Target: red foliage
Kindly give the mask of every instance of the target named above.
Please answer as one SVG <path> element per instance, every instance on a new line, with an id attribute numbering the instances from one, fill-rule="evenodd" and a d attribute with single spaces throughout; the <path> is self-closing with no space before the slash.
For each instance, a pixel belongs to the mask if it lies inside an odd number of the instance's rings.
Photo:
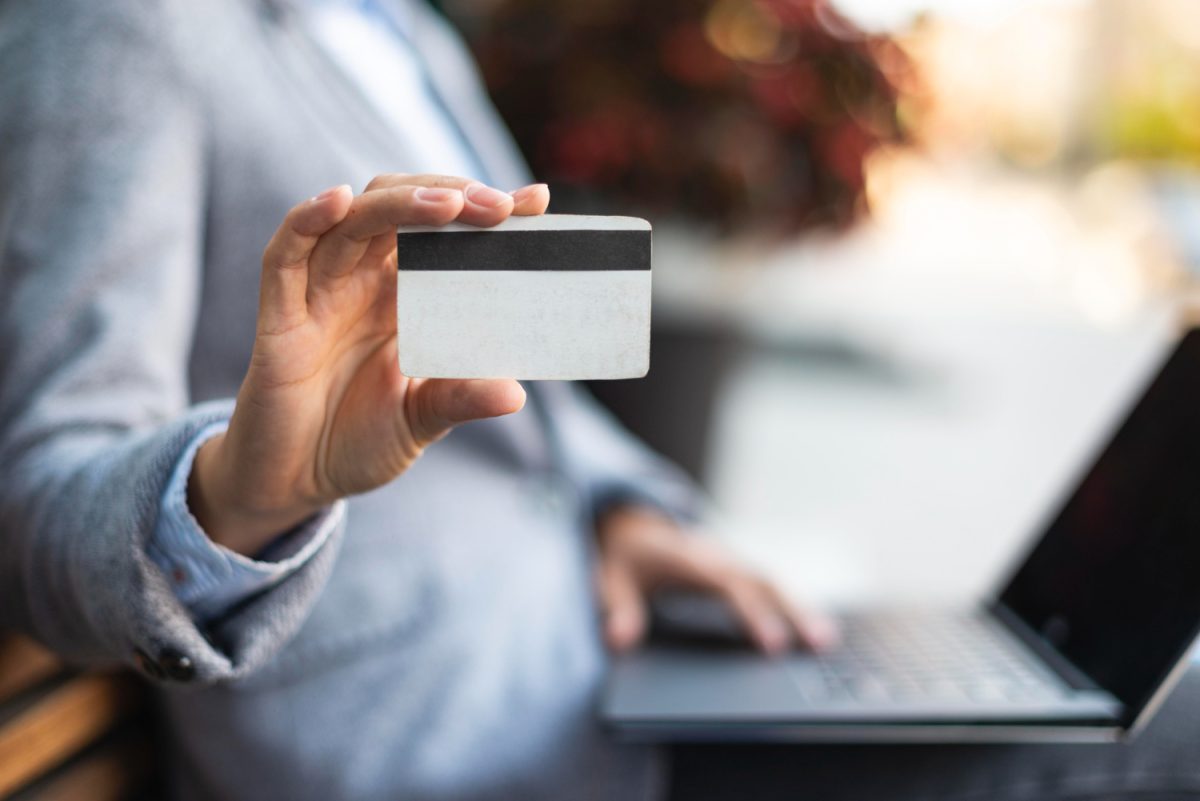
<path id="1" fill-rule="evenodd" d="M 877 146 L 903 138 L 896 120 L 897 92 L 875 56 L 884 52 L 893 63 L 901 52 L 885 39 L 865 35 L 823 0 L 662 0 L 651 3 L 610 0 L 580 4 L 555 0 L 501 0 L 484 21 L 476 20 L 471 38 L 496 103 L 538 175 L 589 207 L 690 219 L 728 230 L 747 227 L 792 231 L 820 225 L 846 226 L 862 210 L 863 162 Z"/>

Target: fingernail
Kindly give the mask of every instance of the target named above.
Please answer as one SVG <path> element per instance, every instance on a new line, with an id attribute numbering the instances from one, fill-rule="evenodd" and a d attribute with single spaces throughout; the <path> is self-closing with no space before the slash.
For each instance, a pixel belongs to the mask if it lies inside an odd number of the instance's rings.
<path id="1" fill-rule="evenodd" d="M 513 197 L 509 194 L 483 184 L 476 183 L 468 186 L 464 192 L 467 200 L 476 205 L 488 208 L 495 208 L 513 201 Z"/>
<path id="2" fill-rule="evenodd" d="M 318 203 L 328 199 L 338 194 L 341 190 L 351 188 L 346 184 L 343 184 L 327 189 L 310 199 L 310 202 Z"/>
<path id="3" fill-rule="evenodd" d="M 513 191 L 511 194 L 514 200 L 520 200 L 542 189 L 548 190 L 548 185 L 544 183 L 537 183 L 525 186 Z"/>
<path id="4" fill-rule="evenodd" d="M 433 187 L 424 187 L 416 190 L 413 194 L 414 198 L 422 202 L 435 203 L 443 203 L 454 199 L 462 194 L 459 190 L 453 189 Z"/>

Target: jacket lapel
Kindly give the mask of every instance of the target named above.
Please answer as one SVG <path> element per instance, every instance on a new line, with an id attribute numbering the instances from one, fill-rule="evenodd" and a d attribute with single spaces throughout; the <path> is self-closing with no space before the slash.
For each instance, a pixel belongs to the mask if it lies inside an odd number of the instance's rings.
<path id="1" fill-rule="evenodd" d="M 530 182 L 530 173 L 522 155 L 487 95 L 475 64 L 461 40 L 444 19 L 426 3 L 419 0 L 380 0 L 392 14 L 403 5 L 410 13 L 411 45 L 425 68 L 432 89 L 462 133 L 464 139 L 484 168 L 488 182 L 501 189 L 512 190 Z"/>

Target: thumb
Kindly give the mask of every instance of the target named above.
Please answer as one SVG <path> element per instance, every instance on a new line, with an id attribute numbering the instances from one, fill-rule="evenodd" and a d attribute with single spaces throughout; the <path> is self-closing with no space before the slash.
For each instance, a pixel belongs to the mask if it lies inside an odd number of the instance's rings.
<path id="1" fill-rule="evenodd" d="M 525 390 L 517 381 L 508 379 L 411 379 L 404 409 L 409 427 L 417 444 L 424 447 L 442 437 L 454 426 L 468 421 L 497 417 L 517 412 L 523 408 L 526 398 Z"/>
<path id="2" fill-rule="evenodd" d="M 637 644 L 644 634 L 646 626 L 646 615 L 642 592 L 631 570 L 623 562 L 607 559 L 601 565 L 598 576 L 598 590 L 603 615 L 604 637 L 609 646 L 617 652 L 625 651 Z"/>

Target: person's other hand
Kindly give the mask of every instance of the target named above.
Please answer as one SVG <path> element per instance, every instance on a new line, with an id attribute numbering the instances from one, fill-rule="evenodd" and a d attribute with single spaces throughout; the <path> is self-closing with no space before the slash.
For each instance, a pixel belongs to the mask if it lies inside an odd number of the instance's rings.
<path id="1" fill-rule="evenodd" d="M 386 175 L 375 178 L 357 198 L 348 186 L 333 188 L 291 209 L 267 246 L 263 258 L 257 330 L 251 359 L 227 433 L 208 442 L 198 452 L 189 484 L 189 506 L 211 539 L 243 554 L 250 554 L 332 501 L 385 484 L 409 468 L 425 448 L 462 422 L 514 413 L 522 408 L 526 394 L 514 380 L 425 380 L 405 377 L 398 369 L 396 299 L 397 270 L 396 229 L 397 225 L 442 225 L 456 220 L 479 226 L 492 226 L 511 216 L 544 214 L 550 198 L 545 185 L 529 186 L 509 194 L 466 179 L 431 175 Z"/>
<path id="2" fill-rule="evenodd" d="M 714 542 L 684 531 L 670 519 L 648 507 L 622 506 L 609 511 L 597 522 L 600 556 L 597 573 L 598 588 L 604 619 L 604 636 L 611 649 L 625 652 L 641 641 L 647 629 L 647 597 L 660 588 L 688 588 L 711 593 L 726 601 L 759 648 L 768 653 L 778 653 L 795 645 L 819 650 L 833 645 L 838 635 L 831 620 L 797 606 L 774 584 L 750 571 Z"/>

